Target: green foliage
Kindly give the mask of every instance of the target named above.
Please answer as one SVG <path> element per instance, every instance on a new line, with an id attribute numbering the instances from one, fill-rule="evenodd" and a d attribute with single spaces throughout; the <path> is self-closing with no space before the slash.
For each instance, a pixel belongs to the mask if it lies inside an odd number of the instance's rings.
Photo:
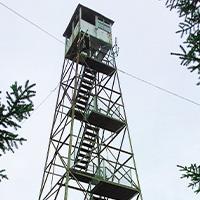
<path id="1" fill-rule="evenodd" d="M 34 97 L 36 92 L 32 90 L 35 85 L 36 84 L 33 84 L 29 85 L 29 81 L 28 80 L 23 88 L 21 85 L 19 87 L 16 81 L 11 87 L 11 92 L 6 92 L 6 96 L 7 104 L 3 104 L 0 100 L 0 156 L 2 155 L 1 153 L 5 153 L 8 151 L 14 152 L 14 150 L 18 148 L 18 144 L 23 144 L 21 143 L 27 139 L 25 139 L 20 137 L 13 131 L 15 131 L 19 128 L 21 128 L 20 124 L 22 120 L 26 119 L 30 116 L 30 112 L 33 111 L 34 107 L 32 100 L 32 97 Z M 7 180 L 7 176 L 4 174 L 5 170 L 0 170 L 0 182 L 3 178 Z"/>
<path id="2" fill-rule="evenodd" d="M 0 170 L 0 181 L 1 183 L 2 179 L 8 179 L 7 175 L 4 174 L 5 170 Z"/>
<path id="3" fill-rule="evenodd" d="M 166 6 L 172 10 L 176 9 L 179 15 L 179 17 L 183 20 L 179 23 L 179 27 L 180 29 L 176 32 L 181 34 L 181 37 L 185 36 L 185 40 L 181 46 L 180 44 L 181 52 L 182 53 L 171 53 L 174 55 L 178 56 L 181 60 L 181 65 L 186 66 L 191 72 L 196 71 L 199 75 L 200 73 L 200 1 L 198 0 L 167 0 L 166 2 Z M 200 85 L 200 82 L 198 82 L 197 85 Z"/>
<path id="4" fill-rule="evenodd" d="M 176 167 L 179 167 L 181 172 L 183 172 L 182 176 L 181 177 L 181 178 L 185 178 L 190 179 L 190 183 L 189 183 L 188 187 L 192 187 L 190 188 L 195 189 L 195 193 L 199 193 L 200 191 L 200 166 L 198 166 L 195 164 L 191 164 L 191 166 L 189 167 L 185 166 L 185 167 L 179 165 Z"/>
<path id="5" fill-rule="evenodd" d="M 166 2 L 166 6 L 172 10 L 176 10 L 179 15 L 180 19 L 182 20 L 179 24 L 179 29 L 176 33 L 180 33 L 181 38 L 185 38 L 184 39 L 183 45 L 180 45 L 181 52 L 179 53 L 172 53 L 172 55 L 175 55 L 179 57 L 181 61 L 181 65 L 185 66 L 192 72 L 196 71 L 200 75 L 200 1 L 198 0 L 167 0 Z M 190 182 L 188 186 L 195 190 L 195 194 L 200 192 L 200 167 L 195 164 L 191 164 L 190 168 L 186 166 L 185 167 L 178 165 L 178 168 L 179 166 L 181 172 L 183 172 L 181 178 L 185 178 L 190 179 Z M 197 85 L 200 85 L 200 82 L 198 82 Z M 199 77 L 200 80 L 200 76 Z"/>

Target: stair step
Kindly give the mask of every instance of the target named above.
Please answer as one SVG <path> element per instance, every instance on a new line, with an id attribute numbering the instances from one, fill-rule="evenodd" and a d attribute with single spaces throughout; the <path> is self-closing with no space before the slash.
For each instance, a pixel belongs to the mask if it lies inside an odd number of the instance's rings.
<path id="1" fill-rule="evenodd" d="M 88 94 L 88 91 L 84 90 L 80 88 L 79 91 L 79 93 Z"/>
<path id="2" fill-rule="evenodd" d="M 89 78 L 88 79 L 92 80 L 96 77 L 93 75 L 91 75 L 86 73 L 82 76 L 85 78 Z"/>
<path id="3" fill-rule="evenodd" d="M 76 108 L 77 108 L 83 111 L 85 110 L 85 106 L 81 106 L 76 104 Z"/>
<path id="4" fill-rule="evenodd" d="M 85 149 L 81 147 L 80 148 L 79 150 L 87 153 L 91 153 L 91 150 Z"/>
<path id="5" fill-rule="evenodd" d="M 81 84 L 81 86 L 79 87 L 84 88 L 88 90 L 91 90 L 92 88 L 92 86 L 84 85 L 86 84 Z"/>
<path id="6" fill-rule="evenodd" d="M 99 130 L 99 128 L 90 126 L 88 125 L 86 125 L 86 129 L 89 129 L 93 131 L 98 132 Z"/>
<path id="7" fill-rule="evenodd" d="M 85 96 L 81 94 L 78 94 L 77 98 L 82 98 L 80 99 L 88 100 L 89 96 Z"/>
<path id="8" fill-rule="evenodd" d="M 92 86 L 93 85 L 93 81 L 89 81 L 83 78 L 82 81 L 82 83 L 85 83 Z"/>
<path id="9" fill-rule="evenodd" d="M 95 138 L 91 138 L 87 137 L 84 136 L 84 140 L 90 141 L 91 142 L 95 142 Z"/>
<path id="10" fill-rule="evenodd" d="M 85 106 L 87 105 L 87 102 L 85 101 L 81 101 L 83 100 L 79 99 L 78 98 L 77 103 L 81 104 Z"/>
<path id="11" fill-rule="evenodd" d="M 86 170 L 87 168 L 87 166 L 83 166 L 81 165 L 75 164 L 75 168 L 78 168 Z"/>
<path id="12" fill-rule="evenodd" d="M 83 74 L 87 74 L 94 77 L 95 75 L 95 73 L 91 71 L 87 70 L 85 70 Z"/>
<path id="13" fill-rule="evenodd" d="M 82 145 L 83 146 L 90 148 L 93 148 L 94 145 L 83 142 Z"/>
<path id="14" fill-rule="evenodd" d="M 88 159 L 90 158 L 90 156 L 86 154 L 80 153 L 79 152 L 78 157 L 80 157 Z"/>
<path id="15" fill-rule="evenodd" d="M 92 132 L 85 131 L 84 134 L 92 137 L 96 137 L 97 136 L 96 133 L 90 133 Z"/>
<path id="16" fill-rule="evenodd" d="M 87 67 L 85 67 L 84 71 L 91 73 L 93 73 L 95 72 L 91 69 Z"/>
<path id="17" fill-rule="evenodd" d="M 78 163 L 86 164 L 86 166 L 89 162 L 89 160 L 78 159 L 77 162 Z"/>

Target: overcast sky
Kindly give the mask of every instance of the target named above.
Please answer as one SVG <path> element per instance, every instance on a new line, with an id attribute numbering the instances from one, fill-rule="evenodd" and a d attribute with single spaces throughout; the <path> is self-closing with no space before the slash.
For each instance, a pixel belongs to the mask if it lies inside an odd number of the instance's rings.
<path id="1" fill-rule="evenodd" d="M 178 27 L 178 18 L 175 12 L 171 12 L 165 8 L 164 2 L 156 0 L 140 1 L 128 0 L 124 1 L 104 0 L 99 1 L 89 0 L 64 0 L 57 1 L 21 0 L 16 1 L 2 0 L 6 4 L 50 32 L 64 42 L 62 35 L 78 3 L 81 3 L 97 11 L 114 20 L 113 35 L 117 37 L 120 48 L 120 52 L 117 62 L 118 68 L 167 89 L 200 103 L 200 88 L 195 85 L 197 81 L 197 75 L 180 66 L 180 62 L 177 58 L 170 55 L 171 51 L 178 51 L 180 42 L 179 35 L 175 34 Z M 37 108 L 52 90 L 52 95 L 34 112 L 30 119 L 24 122 L 23 127 L 17 133 L 29 140 L 14 153 L 8 153 L 0 159 L 0 169 L 5 168 L 9 177 L 9 181 L 3 181 L 0 185 L 0 200 L 34 200 L 38 199 L 39 192 L 50 132 L 57 94 L 57 90 L 53 92 L 58 83 L 60 77 L 64 52 L 64 46 L 60 43 L 21 19 L 0 5 L 0 90 L 5 92 L 13 82 L 17 81 L 23 84 L 27 79 L 37 84 L 36 91 L 35 105 Z M 119 73 L 132 141 L 136 159 L 144 200 L 196 200 L 200 197 L 195 195 L 192 190 L 187 188 L 187 182 L 179 178 L 181 174 L 176 167 L 177 164 L 188 165 L 195 162 L 199 164 L 200 140 L 199 127 L 200 107 L 154 88 L 124 74 Z"/>

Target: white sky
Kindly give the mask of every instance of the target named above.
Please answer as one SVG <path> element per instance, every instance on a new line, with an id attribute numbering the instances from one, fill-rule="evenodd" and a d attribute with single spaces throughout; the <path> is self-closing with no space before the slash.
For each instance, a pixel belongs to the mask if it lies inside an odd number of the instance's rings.
<path id="1" fill-rule="evenodd" d="M 117 36 L 120 49 L 120 54 L 117 60 L 118 68 L 184 96 L 200 102 L 200 88 L 195 85 L 197 81 L 197 75 L 191 73 L 180 65 L 179 59 L 170 55 L 170 51 L 179 51 L 180 37 L 174 33 L 178 28 L 178 18 L 176 14 L 166 9 L 163 2 L 158 0 L 138 1 L 127 0 L 122 1 L 66 0 L 55 1 L 23 0 L 14 1 L 4 0 L 6 4 L 41 26 L 64 41 L 62 35 L 78 3 L 82 4 L 95 10 L 114 20 L 113 35 Z M 177 168 L 176 164 L 188 165 L 195 162 L 199 164 L 200 140 L 199 127 L 200 107 L 179 99 L 120 73 L 120 78 L 135 155 L 143 194 L 144 200 L 186 200 L 190 199 L 196 200 L 200 197 L 195 195 L 192 190 L 187 188 L 187 181 L 179 179 L 180 173 Z M 64 52 L 64 46 L 29 24 L 0 6 L 0 67 L 1 71 L 0 88 L 4 93 L 15 80 L 22 84 L 28 79 L 36 84 L 37 96 L 34 101 L 36 108 L 41 102 L 57 85 L 60 77 Z M 8 153 L 0 159 L 0 169 L 5 168 L 9 177 L 9 181 L 3 181 L 0 185 L 0 200 L 10 200 L 14 199 L 27 200 L 34 200 L 38 197 L 46 154 L 57 94 L 56 90 L 40 108 L 35 111 L 31 118 L 24 123 L 22 129 L 17 132 L 29 140 L 14 153 Z"/>

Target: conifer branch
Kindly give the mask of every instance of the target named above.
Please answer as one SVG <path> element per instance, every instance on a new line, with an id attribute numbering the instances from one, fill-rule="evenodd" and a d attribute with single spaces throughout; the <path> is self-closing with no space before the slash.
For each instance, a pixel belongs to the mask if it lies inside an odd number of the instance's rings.
<path id="1" fill-rule="evenodd" d="M 181 37 L 185 36 L 186 40 L 182 43 L 185 45 L 180 45 L 181 51 L 184 53 L 172 53 L 172 55 L 175 55 L 179 57 L 181 61 L 181 65 L 186 66 L 190 71 L 191 72 L 197 71 L 198 74 L 200 74 L 200 1 L 198 0 L 167 0 L 166 2 L 166 6 L 172 10 L 176 10 L 180 17 L 182 21 L 178 24 L 180 29 L 176 32 L 181 34 Z M 200 82 L 198 82 L 197 85 L 200 85 Z M 199 78 L 200 80 L 200 75 Z"/>
<path id="2" fill-rule="evenodd" d="M 0 98 L 0 155 L 1 157 L 3 152 L 4 154 L 8 151 L 14 152 L 15 149 L 18 149 L 18 144 L 22 145 L 22 143 L 27 140 L 26 139 L 18 136 L 19 135 L 14 132 L 15 131 L 19 128 L 21 128 L 20 124 L 22 120 L 26 119 L 30 116 L 30 112 L 34 110 L 34 106 L 32 100 L 32 99 L 35 95 L 36 92 L 33 90 L 34 84 L 29 85 L 29 81 L 26 81 L 25 85 L 23 88 L 20 84 L 19 87 L 16 81 L 14 84 L 9 88 L 11 88 L 11 92 L 6 92 L 6 102 L 7 104 L 2 103 Z M 0 170 L 0 181 L 3 179 L 8 179 L 6 175 L 4 174 L 5 170 Z"/>
<path id="3" fill-rule="evenodd" d="M 198 166 L 195 164 L 191 164 L 191 166 L 190 167 L 177 165 L 177 166 L 182 173 L 183 173 L 181 177 L 182 178 L 186 178 L 190 180 L 190 184 L 189 182 L 188 187 L 190 187 L 196 191 L 194 191 L 197 195 L 200 191 L 200 166 Z"/>

